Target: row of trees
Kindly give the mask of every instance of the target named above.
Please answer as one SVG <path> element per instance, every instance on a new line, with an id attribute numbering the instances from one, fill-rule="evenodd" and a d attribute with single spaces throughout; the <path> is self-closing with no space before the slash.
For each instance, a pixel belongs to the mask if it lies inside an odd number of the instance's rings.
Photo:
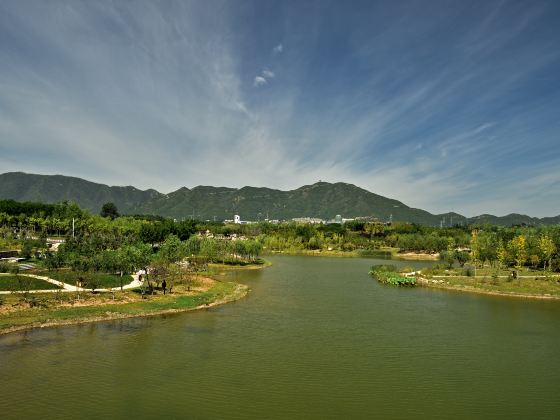
<path id="1" fill-rule="evenodd" d="M 468 258 L 477 265 L 530 266 L 560 270 L 560 226 L 518 227 L 507 228 L 492 226 L 441 228 L 402 223 L 387 224 L 362 221 L 355 221 L 344 224 L 317 225 L 290 223 L 275 224 L 263 223 L 246 225 L 215 222 L 176 221 L 155 216 L 120 216 L 114 205 L 105 205 L 103 211 L 105 217 L 90 214 L 71 203 L 48 205 L 0 201 L 0 232 L 0 243 L 17 243 L 19 248 L 30 254 L 32 249 L 45 250 L 45 236 L 58 234 L 67 238 L 59 257 L 64 265 L 85 267 L 86 263 L 79 259 L 87 258 L 89 266 L 121 271 L 112 261 L 122 260 L 126 250 L 139 249 L 145 254 L 149 248 L 152 255 L 165 255 L 165 246 L 171 246 L 169 241 L 179 241 L 182 257 L 201 257 L 213 262 L 231 263 L 256 260 L 264 247 L 269 251 L 326 250 L 375 250 L 385 247 L 391 247 L 406 251 L 440 252 L 446 261 L 457 261 L 463 265 Z M 208 231 L 225 239 L 198 238 L 194 233 Z M 225 240 L 234 236 L 251 239 L 238 241 Z"/>
<path id="2" fill-rule="evenodd" d="M 499 235 L 494 232 L 487 232 L 474 230 L 472 234 L 471 245 L 472 250 L 471 258 L 475 265 L 487 263 L 494 265 L 498 264 L 501 267 L 515 267 L 519 269 L 525 265 L 529 265 L 535 268 L 542 264 L 543 270 L 550 269 L 559 269 L 558 250 L 558 246 L 548 232 L 543 232 L 539 234 L 529 232 L 517 235 L 506 241 Z"/>

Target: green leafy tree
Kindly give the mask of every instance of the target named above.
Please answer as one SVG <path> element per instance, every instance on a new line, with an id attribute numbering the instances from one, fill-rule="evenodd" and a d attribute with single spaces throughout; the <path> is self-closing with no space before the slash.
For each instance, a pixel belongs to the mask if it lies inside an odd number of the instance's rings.
<path id="1" fill-rule="evenodd" d="M 47 269 L 47 270 L 51 271 L 55 270 L 56 271 L 61 268 L 64 264 L 64 260 L 62 254 L 61 254 L 57 252 L 48 252 L 46 255 L 45 261 L 45 265 Z"/>
<path id="2" fill-rule="evenodd" d="M 168 265 L 177 262 L 183 258 L 185 253 L 185 247 L 183 247 L 181 241 L 176 235 L 172 234 L 167 237 L 161 246 L 159 251 L 159 255 L 164 262 Z"/>
<path id="3" fill-rule="evenodd" d="M 521 269 L 527 260 L 526 238 L 523 234 L 515 237 L 508 243 L 508 247 L 511 253 L 514 260 L 516 269 L 519 270 Z"/>
<path id="4" fill-rule="evenodd" d="M 100 213 L 101 217 L 113 219 L 115 219 L 120 216 L 119 215 L 118 210 L 115 204 L 111 202 L 108 202 L 103 205 Z"/>
<path id="5" fill-rule="evenodd" d="M 556 251 L 556 247 L 554 242 L 547 234 L 540 236 L 538 243 L 538 248 L 540 252 L 544 264 L 543 268 L 546 272 L 547 261 L 550 268 L 551 262 L 552 256 Z"/>
<path id="6" fill-rule="evenodd" d="M 471 236 L 471 259 L 473 263 L 475 270 L 475 278 L 476 276 L 476 270 L 477 266 L 480 261 L 481 257 L 481 249 L 480 244 L 478 238 L 478 232 L 477 230 L 473 230 Z"/>
<path id="7" fill-rule="evenodd" d="M 499 265 L 500 268 L 505 266 L 507 265 L 508 257 L 508 253 L 506 248 L 504 245 L 502 240 L 500 239 L 497 246 L 497 252 L 496 252 Z"/>
<path id="8" fill-rule="evenodd" d="M 464 267 L 465 263 L 468 262 L 470 256 L 468 252 L 455 250 L 457 251 L 454 252 L 454 256 L 457 261 L 461 267 Z"/>

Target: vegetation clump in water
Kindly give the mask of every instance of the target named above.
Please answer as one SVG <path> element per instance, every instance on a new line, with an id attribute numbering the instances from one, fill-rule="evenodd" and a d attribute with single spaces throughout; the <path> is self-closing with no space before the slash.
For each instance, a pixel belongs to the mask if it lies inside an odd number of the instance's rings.
<path id="1" fill-rule="evenodd" d="M 411 276 L 411 277 L 404 276 L 399 273 L 394 265 L 376 265 L 371 267 L 369 274 L 380 282 L 386 284 L 394 285 L 399 286 L 416 286 L 416 278 Z"/>

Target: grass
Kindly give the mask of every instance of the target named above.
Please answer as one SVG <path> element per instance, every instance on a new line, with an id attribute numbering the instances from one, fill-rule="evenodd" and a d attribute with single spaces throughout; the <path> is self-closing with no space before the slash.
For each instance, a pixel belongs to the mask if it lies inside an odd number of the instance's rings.
<path id="1" fill-rule="evenodd" d="M 451 269 L 439 267 L 431 267 L 421 271 L 427 276 L 467 276 L 469 277 L 474 276 L 474 267 L 467 264 L 464 268 L 460 268 L 456 267 Z M 501 268 L 484 267 L 482 268 L 476 268 L 476 277 L 492 277 L 496 275 L 508 277 L 512 277 L 512 272 L 516 271 L 514 268 L 509 268 L 505 269 Z M 525 277 L 551 277 L 558 276 L 558 273 L 557 273 L 524 267 L 516 272 L 518 276 Z"/>
<path id="2" fill-rule="evenodd" d="M 87 273 L 84 277 L 85 281 L 84 287 L 88 288 L 92 281 L 94 282 L 96 288 L 109 288 L 120 287 L 121 283 L 121 277 L 119 274 L 105 273 Z M 81 274 L 70 270 L 64 269 L 65 270 L 53 271 L 46 271 L 46 270 L 35 272 L 33 273 L 35 274 L 48 277 L 71 285 L 75 285 Z M 126 274 L 122 276 L 123 286 L 130 283 L 133 280 L 131 276 Z"/>
<path id="3" fill-rule="evenodd" d="M 289 250 L 273 251 L 269 251 L 264 255 L 279 255 L 303 256 L 316 256 L 339 257 L 359 257 L 359 254 L 356 250 L 352 251 L 332 250 L 318 249 L 320 250 L 298 249 L 287 249 Z"/>
<path id="4" fill-rule="evenodd" d="M 405 255 L 398 253 L 399 248 L 383 247 L 377 249 L 358 248 L 353 250 L 344 250 L 332 249 L 334 250 L 322 249 L 314 250 L 293 248 L 277 251 L 267 251 L 266 255 L 273 255 L 278 254 L 299 256 L 298 255 L 322 256 L 333 257 L 363 257 L 368 258 L 391 259 L 416 260 L 427 260 L 431 261 L 438 258 L 431 254 L 410 252 Z"/>
<path id="5" fill-rule="evenodd" d="M 118 294 L 116 302 L 107 295 L 84 295 L 79 302 L 72 300 L 76 297 L 65 295 L 60 298 L 65 300 L 59 304 L 53 296 L 39 295 L 34 297 L 42 303 L 32 308 L 26 307 L 19 310 L 8 310 L 0 316 L 0 332 L 44 325 L 51 325 L 103 320 L 136 316 L 147 316 L 160 313 L 180 311 L 187 311 L 202 305 L 209 305 L 217 302 L 234 300 L 244 296 L 248 288 L 244 286 L 228 282 L 214 282 L 208 290 L 192 294 L 173 294 L 149 296 L 144 300 L 137 292 L 129 291 Z M 16 301 L 14 296 L 10 295 L 5 297 L 0 308 L 13 306 Z M 76 304 L 90 304 L 87 306 L 69 306 L 72 302 Z"/>
<path id="6" fill-rule="evenodd" d="M 59 289 L 59 287 L 46 281 L 30 277 L 21 274 L 17 276 L 13 275 L 0 275 L 0 291 L 18 291 L 41 290 L 50 290 Z"/>
<path id="7" fill-rule="evenodd" d="M 544 278 L 537 278 L 533 277 L 513 279 L 509 278 L 485 276 L 479 276 L 477 271 L 477 277 L 457 276 L 452 276 L 441 278 L 427 279 L 423 284 L 431 287 L 451 289 L 476 291 L 484 293 L 495 294 L 533 296 L 551 296 L 560 297 L 560 274 L 554 277 Z"/>
<path id="8" fill-rule="evenodd" d="M 236 264 L 235 265 L 231 264 L 212 263 L 208 264 L 208 270 L 200 274 L 207 275 L 213 275 L 222 271 L 248 270 L 259 269 L 269 267 L 273 264 L 268 261 L 263 259 L 259 259 L 256 263 L 240 265 Z"/>

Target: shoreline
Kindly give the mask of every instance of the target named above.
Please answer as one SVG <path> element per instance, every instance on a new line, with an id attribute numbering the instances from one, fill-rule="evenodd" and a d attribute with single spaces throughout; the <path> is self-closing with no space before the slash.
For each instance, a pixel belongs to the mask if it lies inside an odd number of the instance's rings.
<path id="1" fill-rule="evenodd" d="M 217 263 L 210 263 L 208 266 L 210 272 L 213 269 L 220 271 L 229 271 L 252 270 L 258 270 L 270 267 L 272 264 L 270 261 L 264 260 L 264 263 L 260 264 L 235 265 Z"/>
<path id="2" fill-rule="evenodd" d="M 409 253 L 396 253 L 392 255 L 392 258 L 403 260 L 418 261 L 440 261 L 440 254 L 438 253 L 433 254 L 425 253 L 413 253 L 407 252 Z"/>
<path id="3" fill-rule="evenodd" d="M 454 291 L 480 294 L 494 296 L 529 299 L 546 300 L 560 300 L 560 296 L 548 294 L 539 294 L 521 293 L 483 289 L 468 285 L 451 285 L 443 283 L 435 283 L 426 278 L 421 277 L 417 277 L 417 282 L 420 287 Z"/>
<path id="4" fill-rule="evenodd" d="M 323 257 L 357 258 L 367 258 L 378 259 L 395 260 L 418 261 L 439 261 L 440 257 L 439 254 L 415 253 L 400 253 L 389 250 L 380 250 L 377 254 L 373 251 L 371 254 L 365 253 L 363 254 L 358 251 L 339 251 L 317 250 L 300 250 L 296 251 L 270 251 L 265 254 L 268 255 L 302 256 Z"/>
<path id="5" fill-rule="evenodd" d="M 0 336 L 16 332 L 41 328 L 49 328 L 61 326 L 74 325 L 96 322 L 111 321 L 120 319 L 139 318 L 196 311 L 210 308 L 237 301 L 247 296 L 250 290 L 248 286 L 238 283 L 230 283 L 235 285 L 232 291 L 224 296 L 220 296 L 218 299 L 194 307 L 174 308 L 164 309 L 149 311 L 149 305 L 155 303 L 157 307 L 158 302 L 142 302 L 147 308 L 136 313 L 124 313 L 105 311 L 103 316 L 97 315 L 88 316 L 71 319 L 49 320 L 45 322 L 36 322 L 0 329 Z M 99 307 L 105 305 L 92 305 L 92 307 Z M 126 305 L 131 303 L 125 303 L 121 305 Z M 176 296 L 181 298 L 181 295 Z"/>

